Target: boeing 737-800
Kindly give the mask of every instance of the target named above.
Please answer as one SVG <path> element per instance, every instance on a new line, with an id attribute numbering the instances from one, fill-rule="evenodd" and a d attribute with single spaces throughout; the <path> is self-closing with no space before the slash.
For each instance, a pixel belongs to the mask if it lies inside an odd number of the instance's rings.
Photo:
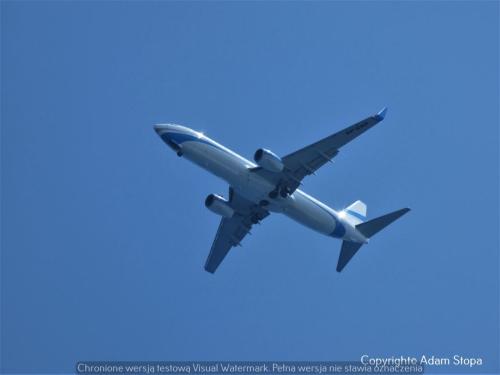
<path id="1" fill-rule="evenodd" d="M 226 181 L 229 185 L 228 200 L 217 194 L 209 194 L 205 201 L 206 207 L 222 217 L 220 224 L 205 265 L 205 270 L 214 273 L 231 248 L 239 245 L 254 224 L 258 223 L 272 212 L 281 213 L 302 224 L 325 235 L 344 240 L 337 265 L 337 272 L 341 271 L 356 253 L 372 236 L 409 211 L 407 207 L 365 222 L 367 207 L 363 202 L 358 200 L 345 209 L 338 212 L 298 188 L 305 176 L 312 174 L 326 163 L 331 161 L 338 153 L 340 148 L 360 135 L 384 119 L 387 109 L 383 108 L 380 112 L 334 134 L 281 158 L 269 150 L 261 148 L 254 153 L 255 164 L 211 139 L 202 133 L 180 125 L 172 124 L 157 124 L 154 128 L 163 141 L 180 156 L 184 157 Z"/>

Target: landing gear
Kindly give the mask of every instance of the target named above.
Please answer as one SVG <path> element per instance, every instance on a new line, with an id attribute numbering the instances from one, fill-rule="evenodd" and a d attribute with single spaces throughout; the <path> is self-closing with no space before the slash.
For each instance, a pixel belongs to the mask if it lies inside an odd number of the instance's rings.
<path id="1" fill-rule="evenodd" d="M 288 197 L 291 193 L 290 189 L 287 187 L 282 187 L 278 186 L 272 191 L 267 195 L 272 199 L 276 199 L 278 197 L 278 193 L 282 198 L 284 198 Z"/>
<path id="2" fill-rule="evenodd" d="M 182 157 L 183 154 L 182 151 L 178 151 L 177 154 L 177 156 Z"/>
<path id="3" fill-rule="evenodd" d="M 280 189 L 280 194 L 282 198 L 286 198 L 290 193 L 290 190 L 286 187 L 284 187 Z"/>

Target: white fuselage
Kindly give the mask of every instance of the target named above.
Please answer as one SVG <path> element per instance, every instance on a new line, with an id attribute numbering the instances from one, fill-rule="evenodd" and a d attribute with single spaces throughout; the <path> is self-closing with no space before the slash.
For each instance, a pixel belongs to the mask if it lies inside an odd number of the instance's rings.
<path id="1" fill-rule="evenodd" d="M 368 240 L 349 222 L 344 217 L 343 212 L 338 212 L 302 191 L 298 189 L 284 199 L 280 196 L 271 200 L 268 195 L 275 187 L 271 182 L 249 170 L 257 165 L 200 133 L 179 125 L 166 124 L 164 125 L 156 125 L 155 129 L 162 139 L 180 155 L 226 181 L 240 195 L 256 204 L 264 200 L 270 203 L 264 207 L 269 211 L 282 213 L 299 223 L 323 234 L 350 241 L 364 243 Z"/>

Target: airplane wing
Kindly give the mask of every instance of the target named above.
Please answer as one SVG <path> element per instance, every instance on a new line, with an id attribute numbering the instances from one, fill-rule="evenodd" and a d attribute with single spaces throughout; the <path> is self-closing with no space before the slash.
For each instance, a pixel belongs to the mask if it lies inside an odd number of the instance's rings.
<path id="1" fill-rule="evenodd" d="M 278 186 L 287 188 L 290 193 L 297 189 L 304 177 L 313 173 L 326 163 L 331 161 L 338 153 L 340 148 L 354 139 L 384 119 L 387 109 L 385 108 L 378 113 L 321 140 L 292 153 L 282 158 L 284 169 L 278 173 L 268 171 L 260 167 L 253 168 L 252 171 L 260 174 L 267 179 L 274 182 Z"/>
<path id="2" fill-rule="evenodd" d="M 242 197 L 231 188 L 229 189 L 229 202 L 235 211 L 234 215 L 230 218 L 222 218 L 208 257 L 205 264 L 205 270 L 211 273 L 214 273 L 231 248 L 235 246 L 241 246 L 240 243 L 245 236 L 249 233 L 252 225 L 257 223 L 269 215 L 269 212 L 258 205 Z"/>

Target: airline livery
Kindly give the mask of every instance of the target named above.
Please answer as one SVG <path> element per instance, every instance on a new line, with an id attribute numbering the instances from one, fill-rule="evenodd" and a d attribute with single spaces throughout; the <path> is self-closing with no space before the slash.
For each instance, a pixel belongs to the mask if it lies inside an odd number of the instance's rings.
<path id="1" fill-rule="evenodd" d="M 343 210 L 338 212 L 299 189 L 303 179 L 337 156 L 340 148 L 383 120 L 388 109 L 384 108 L 380 112 L 334 134 L 281 158 L 269 150 L 261 148 L 254 153 L 255 164 L 211 139 L 201 133 L 180 125 L 172 124 L 157 124 L 154 128 L 163 141 L 180 156 L 184 157 L 226 181 L 229 185 L 228 199 L 212 193 L 204 200 L 207 208 L 222 217 L 220 224 L 205 265 L 205 270 L 214 273 L 232 247 L 239 246 L 254 224 L 258 224 L 272 212 L 281 213 L 302 224 L 325 235 L 343 240 L 336 270 L 340 272 L 363 245 L 367 243 L 372 236 L 409 211 L 409 207 L 366 221 L 367 207 L 363 202 L 358 200 Z"/>

